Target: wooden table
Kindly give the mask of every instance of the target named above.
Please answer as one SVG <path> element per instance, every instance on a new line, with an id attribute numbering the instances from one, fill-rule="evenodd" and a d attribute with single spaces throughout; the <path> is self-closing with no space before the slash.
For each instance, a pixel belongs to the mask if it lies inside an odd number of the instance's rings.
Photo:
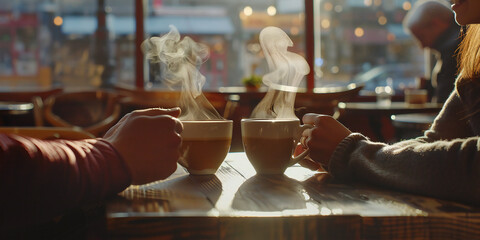
<path id="1" fill-rule="evenodd" d="M 245 153 L 228 153 L 225 161 L 215 175 L 205 176 L 191 176 L 180 167 L 169 179 L 140 186 L 131 186 L 116 198 L 107 202 L 106 214 L 108 234 L 114 239 L 133 238 L 149 239 L 159 237 L 163 239 L 414 239 L 480 239 L 480 209 L 457 203 L 376 188 L 358 184 L 341 184 L 333 182 L 326 173 L 311 171 L 297 165 L 287 169 L 285 176 L 257 176 Z"/>
<path id="2" fill-rule="evenodd" d="M 391 139 L 386 138 L 382 132 L 382 127 L 384 127 L 383 120 L 390 121 L 391 115 L 397 114 L 420 113 L 438 113 L 444 105 L 440 103 L 410 104 L 403 102 L 393 102 L 387 105 L 378 104 L 377 102 L 340 102 L 337 107 L 333 116 L 339 120 L 351 118 L 356 120 L 360 117 L 368 117 L 368 124 L 373 133 L 373 140 L 385 142 Z"/>

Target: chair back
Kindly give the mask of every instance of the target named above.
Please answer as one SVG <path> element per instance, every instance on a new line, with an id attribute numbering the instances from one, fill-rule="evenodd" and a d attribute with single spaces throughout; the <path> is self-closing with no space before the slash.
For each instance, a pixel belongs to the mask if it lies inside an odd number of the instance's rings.
<path id="1" fill-rule="evenodd" d="M 119 95 L 107 91 L 97 90 L 98 91 L 67 92 L 51 96 L 47 98 L 44 104 L 44 114 L 46 122 L 53 126 L 60 127 L 77 127 L 98 137 L 102 136 L 106 131 L 118 121 L 120 114 Z"/>
<path id="2" fill-rule="evenodd" d="M 159 90 L 146 90 L 132 89 L 121 87 L 117 87 L 116 90 L 124 96 L 121 103 L 124 110 L 123 115 L 131 111 L 139 109 L 157 107 L 166 108 L 170 108 L 179 106 L 179 100 L 181 96 L 181 92 L 177 91 Z M 236 105 L 229 101 L 227 95 L 219 92 L 203 92 L 204 96 L 217 112 L 223 113 L 223 118 L 230 119 L 235 109 Z"/>

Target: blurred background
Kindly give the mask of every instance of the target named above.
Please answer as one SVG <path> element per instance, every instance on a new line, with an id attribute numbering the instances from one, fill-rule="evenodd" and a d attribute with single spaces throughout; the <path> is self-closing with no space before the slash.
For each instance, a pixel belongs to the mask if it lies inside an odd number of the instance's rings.
<path id="1" fill-rule="evenodd" d="M 430 67 L 428 50 L 423 51 L 403 29 L 402 20 L 415 1 L 411 0 L 315 0 L 311 1 L 295 0 L 150 0 L 141 2 L 144 10 L 140 16 L 136 10 L 138 3 L 133 0 L 0 0 L 0 88 L 5 89 L 23 87 L 46 87 L 59 86 L 63 88 L 106 87 L 118 85 L 135 86 L 140 82 L 147 89 L 161 88 L 161 67 L 147 63 L 141 55 L 136 54 L 136 20 L 144 22 L 143 39 L 168 33 L 170 24 L 177 27 L 182 36 L 187 36 L 210 46 L 210 59 L 200 67 L 207 80 L 205 91 L 218 91 L 221 87 L 242 86 L 242 78 L 254 75 L 264 75 L 268 70 L 258 40 L 259 33 L 265 26 L 276 26 L 282 28 L 293 40 L 294 46 L 289 50 L 304 55 L 313 51 L 313 58 L 308 59 L 314 71 L 309 87 L 337 86 L 356 81 L 367 83 L 362 92 L 367 93 L 379 85 L 386 85 L 389 80 L 394 87 L 400 89 L 415 84 L 415 77 L 426 75 L 424 70 Z M 306 45 L 306 28 L 310 23 L 313 28 L 313 46 Z M 138 60 L 143 62 L 143 74 L 136 74 L 135 64 Z M 306 17 L 305 4 L 313 7 L 313 18 Z"/>

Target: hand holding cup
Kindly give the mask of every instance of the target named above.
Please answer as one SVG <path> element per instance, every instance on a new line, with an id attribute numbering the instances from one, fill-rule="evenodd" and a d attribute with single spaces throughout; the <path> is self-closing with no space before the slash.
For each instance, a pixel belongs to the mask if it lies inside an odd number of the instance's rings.
<path id="1" fill-rule="evenodd" d="M 233 125 L 233 120 L 203 120 L 195 121 L 182 121 L 184 128 L 182 134 L 181 155 L 178 162 L 187 169 L 190 174 L 199 175 L 214 174 L 221 165 L 230 149 Z"/>
<path id="2" fill-rule="evenodd" d="M 345 138 L 351 134 L 351 131 L 339 122 L 330 116 L 326 115 L 308 113 L 302 119 L 304 123 L 313 125 L 313 128 L 305 130 L 302 135 L 305 139 L 305 144 L 310 151 L 309 155 L 311 159 L 318 163 L 325 168 L 329 163 L 330 158 L 340 142 Z"/>
<path id="3" fill-rule="evenodd" d="M 309 125 L 300 125 L 299 119 L 242 119 L 241 124 L 242 138 L 245 151 L 248 158 L 258 174 L 283 174 L 286 169 L 306 157 L 310 153 L 308 149 L 294 157 L 293 153 L 300 140 L 302 131 L 312 126 Z"/>

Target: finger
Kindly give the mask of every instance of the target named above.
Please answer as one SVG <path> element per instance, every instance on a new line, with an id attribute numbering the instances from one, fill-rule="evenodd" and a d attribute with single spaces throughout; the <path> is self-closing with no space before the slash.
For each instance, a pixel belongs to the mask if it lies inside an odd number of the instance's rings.
<path id="1" fill-rule="evenodd" d="M 306 142 L 307 138 L 306 136 L 302 136 L 300 139 L 300 141 L 299 141 L 302 147 L 306 149 L 307 148 L 308 148 L 307 144 Z"/>
<path id="2" fill-rule="evenodd" d="M 130 116 L 131 120 L 134 121 L 144 121 L 144 124 L 151 124 L 159 126 L 163 126 L 169 128 L 169 129 L 173 129 L 177 132 L 181 132 L 183 129 L 183 125 L 179 119 L 169 114 L 154 114 L 153 115 L 151 111 L 144 112 L 140 112 L 134 111 L 136 112 L 132 112 L 132 116 Z M 158 110 L 157 113 L 159 113 Z"/>
<path id="3" fill-rule="evenodd" d="M 167 124 L 167 126 L 169 129 L 173 129 L 176 135 L 181 136 L 179 135 L 183 132 L 184 126 L 183 128 L 183 124 L 178 118 L 170 116 L 171 115 L 162 115 L 161 119 L 166 118 L 168 118 L 171 123 Z"/>
<path id="4" fill-rule="evenodd" d="M 116 133 L 118 128 L 122 125 L 125 120 L 126 116 L 121 119 L 113 126 L 104 134 L 103 138 L 108 138 L 115 134 Z"/>
<path id="5" fill-rule="evenodd" d="M 297 145 L 294 151 L 294 156 L 297 156 L 306 150 L 305 149 L 302 145 Z"/>
<path id="6" fill-rule="evenodd" d="M 128 113 L 119 120 L 115 125 L 111 127 L 103 137 L 106 138 L 107 138 L 113 135 L 121 125 L 123 125 L 124 122 L 132 116 L 132 112 Z"/>
<path id="7" fill-rule="evenodd" d="M 152 108 L 146 109 L 136 110 L 132 112 L 132 115 L 137 116 L 144 115 L 149 116 L 168 115 L 172 116 L 173 117 L 177 117 L 180 115 L 181 111 L 182 110 L 178 107 L 174 107 L 176 108 L 165 109 L 161 108 Z"/>
<path id="8" fill-rule="evenodd" d="M 328 115 L 318 114 L 313 120 L 313 124 L 318 127 L 323 127 L 331 125 L 331 120 L 335 120 L 332 117 Z"/>
<path id="9" fill-rule="evenodd" d="M 181 134 L 175 133 L 171 135 L 172 136 L 168 138 L 167 144 L 170 148 L 174 148 L 177 149 L 181 146 L 182 140 L 182 139 L 180 135 Z"/>
<path id="10" fill-rule="evenodd" d="M 303 123 L 305 124 L 309 124 L 313 125 L 315 121 L 315 118 L 320 115 L 318 114 L 310 113 L 306 113 L 308 114 L 305 114 L 302 118 Z"/>
<path id="11" fill-rule="evenodd" d="M 320 164 L 312 160 L 311 158 L 307 157 L 298 162 L 300 165 L 311 170 L 317 171 L 318 170 L 323 170 L 323 169 Z"/>
<path id="12" fill-rule="evenodd" d="M 116 131 L 117 127 L 118 128 L 116 125 L 112 127 L 104 134 L 103 138 L 108 138 L 112 136 Z"/>
<path id="13" fill-rule="evenodd" d="M 304 137 L 309 138 L 312 134 L 314 128 L 308 128 L 310 129 L 305 129 L 302 133 L 302 137 Z"/>
<path id="14" fill-rule="evenodd" d="M 176 119 L 175 132 L 179 134 L 180 134 L 183 132 L 184 126 L 183 128 L 183 124 L 180 120 Z"/>

